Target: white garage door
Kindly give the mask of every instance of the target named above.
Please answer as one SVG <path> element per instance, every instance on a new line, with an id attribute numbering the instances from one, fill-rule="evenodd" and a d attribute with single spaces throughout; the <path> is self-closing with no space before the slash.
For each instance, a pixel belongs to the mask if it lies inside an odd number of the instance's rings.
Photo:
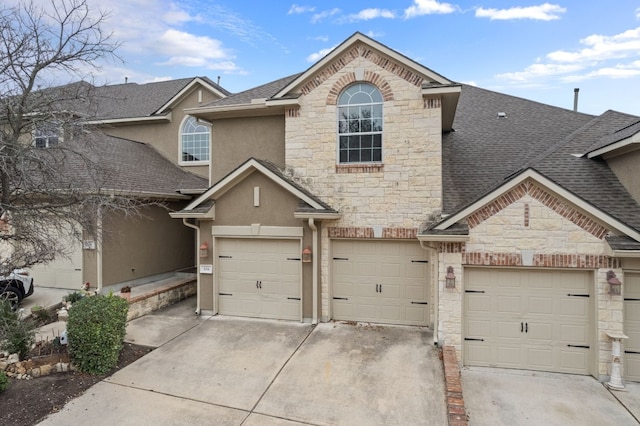
<path id="1" fill-rule="evenodd" d="M 465 365 L 489 366 L 581 374 L 588 374 L 592 351 L 590 318 L 592 309 L 591 294 L 591 273 L 582 271 L 519 270 L 466 268 L 464 272 L 465 277 L 464 314 L 464 341 L 463 356 Z"/>
<path id="2" fill-rule="evenodd" d="M 74 240 L 61 238 L 59 243 L 67 245 L 70 254 L 68 258 L 59 258 L 50 263 L 41 265 L 36 265 L 29 268 L 29 271 L 34 278 L 34 282 L 37 286 L 76 290 L 80 290 L 82 283 L 82 278 L 83 251 L 80 241 L 73 239 Z"/>
<path id="3" fill-rule="evenodd" d="M 632 381 L 640 381 L 640 274 L 636 273 L 624 273 L 624 330 L 629 339 L 624 341 L 625 355 L 624 353 L 625 365 L 624 370 L 626 379 Z"/>
<path id="4" fill-rule="evenodd" d="M 300 240 L 235 239 L 218 238 L 217 242 L 219 290 L 219 310 L 220 314 L 265 318 L 301 320 L 301 253 Z"/>
<path id="5" fill-rule="evenodd" d="M 427 326 L 429 322 L 429 292 L 427 252 L 416 242 L 358 241 L 337 240 L 332 243 L 333 283 L 333 319 L 341 320 Z"/>

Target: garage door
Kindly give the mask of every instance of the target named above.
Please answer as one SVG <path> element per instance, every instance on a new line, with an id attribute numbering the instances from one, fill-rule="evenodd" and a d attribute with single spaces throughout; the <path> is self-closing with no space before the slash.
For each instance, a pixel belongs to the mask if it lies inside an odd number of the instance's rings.
<path id="1" fill-rule="evenodd" d="M 265 318 L 301 320 L 301 252 L 299 240 L 232 239 L 217 239 L 219 277 L 219 310 L 220 314 Z"/>
<path id="2" fill-rule="evenodd" d="M 465 365 L 489 366 L 581 374 L 588 374 L 592 353 L 590 316 L 592 311 L 591 292 L 592 282 L 591 273 L 580 271 L 521 270 L 466 268 L 464 272 L 465 276 L 464 313 L 464 340 L 463 357 Z"/>
<path id="3" fill-rule="evenodd" d="M 60 237 L 60 243 L 69 247 L 70 254 L 68 258 L 59 258 L 45 265 L 37 265 L 28 269 L 34 278 L 34 282 L 37 286 L 77 290 L 81 289 L 83 276 L 82 275 L 83 252 L 80 241 L 74 239 Z"/>
<path id="4" fill-rule="evenodd" d="M 640 381 L 640 274 L 636 273 L 624 273 L 624 330 L 629 339 L 624 342 L 625 354 L 624 353 L 625 365 L 624 370 L 626 379 L 632 381 Z"/>
<path id="5" fill-rule="evenodd" d="M 429 295 L 427 252 L 416 242 L 345 241 L 332 242 L 333 284 L 333 319 L 341 320 L 427 326 L 429 322 L 429 311 L 428 307 Z"/>

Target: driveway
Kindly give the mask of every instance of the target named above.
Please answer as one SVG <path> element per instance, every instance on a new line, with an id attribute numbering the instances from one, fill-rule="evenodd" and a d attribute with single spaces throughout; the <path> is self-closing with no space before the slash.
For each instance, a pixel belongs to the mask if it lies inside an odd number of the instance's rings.
<path id="1" fill-rule="evenodd" d="M 195 317 L 191 300 L 169 309 L 132 321 L 128 327 L 127 339 L 159 348 L 95 386 L 41 423 L 45 425 L 74 425 L 80 418 L 85 425 L 163 425 L 186 424 L 246 425 L 349 424 L 388 425 L 426 424 L 443 425 L 447 423 L 442 366 L 429 331 L 416 327 L 372 326 L 364 324 L 329 323 L 316 326 L 292 322 L 247 319 L 227 317 Z"/>
<path id="2" fill-rule="evenodd" d="M 640 385 L 635 383 L 627 384 L 627 391 L 610 391 L 593 377 L 563 374 L 477 367 L 464 367 L 462 371 L 463 390 L 465 402 L 470 426 L 529 425 L 617 425 L 621 426 L 638 425 L 636 418 L 640 415 Z"/>

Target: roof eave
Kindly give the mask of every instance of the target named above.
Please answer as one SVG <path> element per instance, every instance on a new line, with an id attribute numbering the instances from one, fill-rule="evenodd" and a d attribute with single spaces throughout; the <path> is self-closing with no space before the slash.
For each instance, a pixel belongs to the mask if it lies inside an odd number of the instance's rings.
<path id="1" fill-rule="evenodd" d="M 294 212 L 294 218 L 299 219 L 308 219 L 329 220 L 337 220 L 342 218 L 342 214 L 337 212 Z"/>
<path id="2" fill-rule="evenodd" d="M 159 114 L 170 108 L 173 104 L 177 102 L 180 98 L 191 90 L 192 90 L 195 85 L 199 84 L 203 86 L 221 98 L 227 97 L 226 95 L 205 81 L 198 77 L 193 79 L 193 80 L 177 93 L 156 111 L 155 114 Z"/>
<path id="3" fill-rule="evenodd" d="M 458 84 L 451 85 L 424 87 L 422 89 L 422 94 L 423 98 L 436 97 L 440 97 L 441 101 L 442 115 L 441 121 L 442 131 L 447 132 L 452 130 L 458 103 L 461 92 L 462 85 Z"/>
<path id="4" fill-rule="evenodd" d="M 612 252 L 614 257 L 623 258 L 640 258 L 640 250 L 613 250 Z"/>
<path id="5" fill-rule="evenodd" d="M 469 235 L 462 235 L 448 234 L 450 235 L 442 234 L 418 234 L 417 238 L 419 241 L 430 242 L 465 242 L 469 241 Z"/>
<path id="6" fill-rule="evenodd" d="M 171 120 L 172 113 L 170 112 L 164 115 L 159 115 L 140 117 L 119 118 L 115 119 L 91 120 L 86 121 L 83 123 L 90 125 L 122 124 L 134 124 L 148 122 L 163 121 L 170 122 Z"/>

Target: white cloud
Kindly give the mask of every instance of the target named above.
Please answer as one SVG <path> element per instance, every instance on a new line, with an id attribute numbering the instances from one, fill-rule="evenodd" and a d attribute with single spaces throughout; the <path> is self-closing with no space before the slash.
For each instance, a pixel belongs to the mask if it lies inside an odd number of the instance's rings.
<path id="1" fill-rule="evenodd" d="M 578 65 L 545 64 L 537 64 L 533 64 L 529 66 L 523 71 L 499 74 L 495 77 L 501 79 L 519 82 L 523 82 L 542 77 L 549 77 L 579 71 L 585 67 Z"/>
<path id="2" fill-rule="evenodd" d="M 640 7 L 635 10 L 635 14 L 636 18 L 640 19 Z"/>
<path id="3" fill-rule="evenodd" d="M 186 11 L 178 7 L 176 4 L 172 3 L 170 6 L 168 11 L 162 15 L 163 21 L 171 25 L 179 25 L 187 22 L 194 21 L 198 21 L 201 19 L 197 16 L 192 16 Z"/>
<path id="4" fill-rule="evenodd" d="M 344 21 L 350 22 L 365 21 L 378 18 L 394 19 L 396 16 L 395 12 L 387 9 L 368 8 L 362 10 L 356 14 L 352 14 L 348 15 L 344 18 Z"/>
<path id="5" fill-rule="evenodd" d="M 565 13 L 567 9 L 557 5 L 545 3 L 541 5 L 525 7 L 515 7 L 507 9 L 497 9 L 491 8 L 487 9 L 480 7 L 476 9 L 475 16 L 479 18 L 488 18 L 491 20 L 506 20 L 527 19 L 548 21 L 560 19 L 560 14 Z"/>
<path id="6" fill-rule="evenodd" d="M 205 36 L 198 36 L 184 32 L 171 29 L 166 31 L 159 37 L 157 45 L 158 53 L 169 56 L 169 59 L 161 63 L 161 65 L 175 66 L 202 67 L 214 70 L 233 71 L 238 67 L 230 60 L 234 58 L 227 50 L 222 47 L 222 43 L 218 40 Z"/>
<path id="7" fill-rule="evenodd" d="M 311 62 L 312 63 L 318 61 L 332 51 L 337 45 L 332 47 L 323 49 L 315 53 L 313 53 L 306 58 L 307 62 Z"/>
<path id="8" fill-rule="evenodd" d="M 332 9 L 323 11 L 319 13 L 313 15 L 311 21 L 312 23 L 316 23 L 321 21 L 328 17 L 330 17 L 340 13 L 342 11 L 338 8 L 334 8 Z"/>
<path id="9" fill-rule="evenodd" d="M 329 37 L 327 36 L 317 36 L 313 37 L 310 37 L 309 39 L 317 41 L 327 42 L 329 39 Z"/>
<path id="10" fill-rule="evenodd" d="M 316 8 L 312 6 L 302 6 L 295 4 L 293 4 L 290 8 L 288 12 L 288 14 L 301 14 L 309 12 L 313 12 L 317 9 Z"/>
<path id="11" fill-rule="evenodd" d="M 448 3 L 442 3 L 436 0 L 414 0 L 414 4 L 408 8 L 404 12 L 404 17 L 407 19 L 415 17 L 424 15 L 437 14 L 447 14 L 452 13 L 456 11 L 456 7 Z"/>
<path id="12" fill-rule="evenodd" d="M 384 33 L 382 32 L 375 32 L 371 30 L 367 32 L 366 35 L 371 38 L 379 38 L 384 36 Z"/>
<path id="13" fill-rule="evenodd" d="M 640 56 L 640 27 L 638 27 L 613 36 L 592 35 L 580 40 L 580 43 L 589 47 L 574 52 L 562 51 L 551 52 L 547 56 L 550 60 L 558 62 L 570 62 L 599 61 L 616 58 L 623 58 L 633 56 Z"/>

